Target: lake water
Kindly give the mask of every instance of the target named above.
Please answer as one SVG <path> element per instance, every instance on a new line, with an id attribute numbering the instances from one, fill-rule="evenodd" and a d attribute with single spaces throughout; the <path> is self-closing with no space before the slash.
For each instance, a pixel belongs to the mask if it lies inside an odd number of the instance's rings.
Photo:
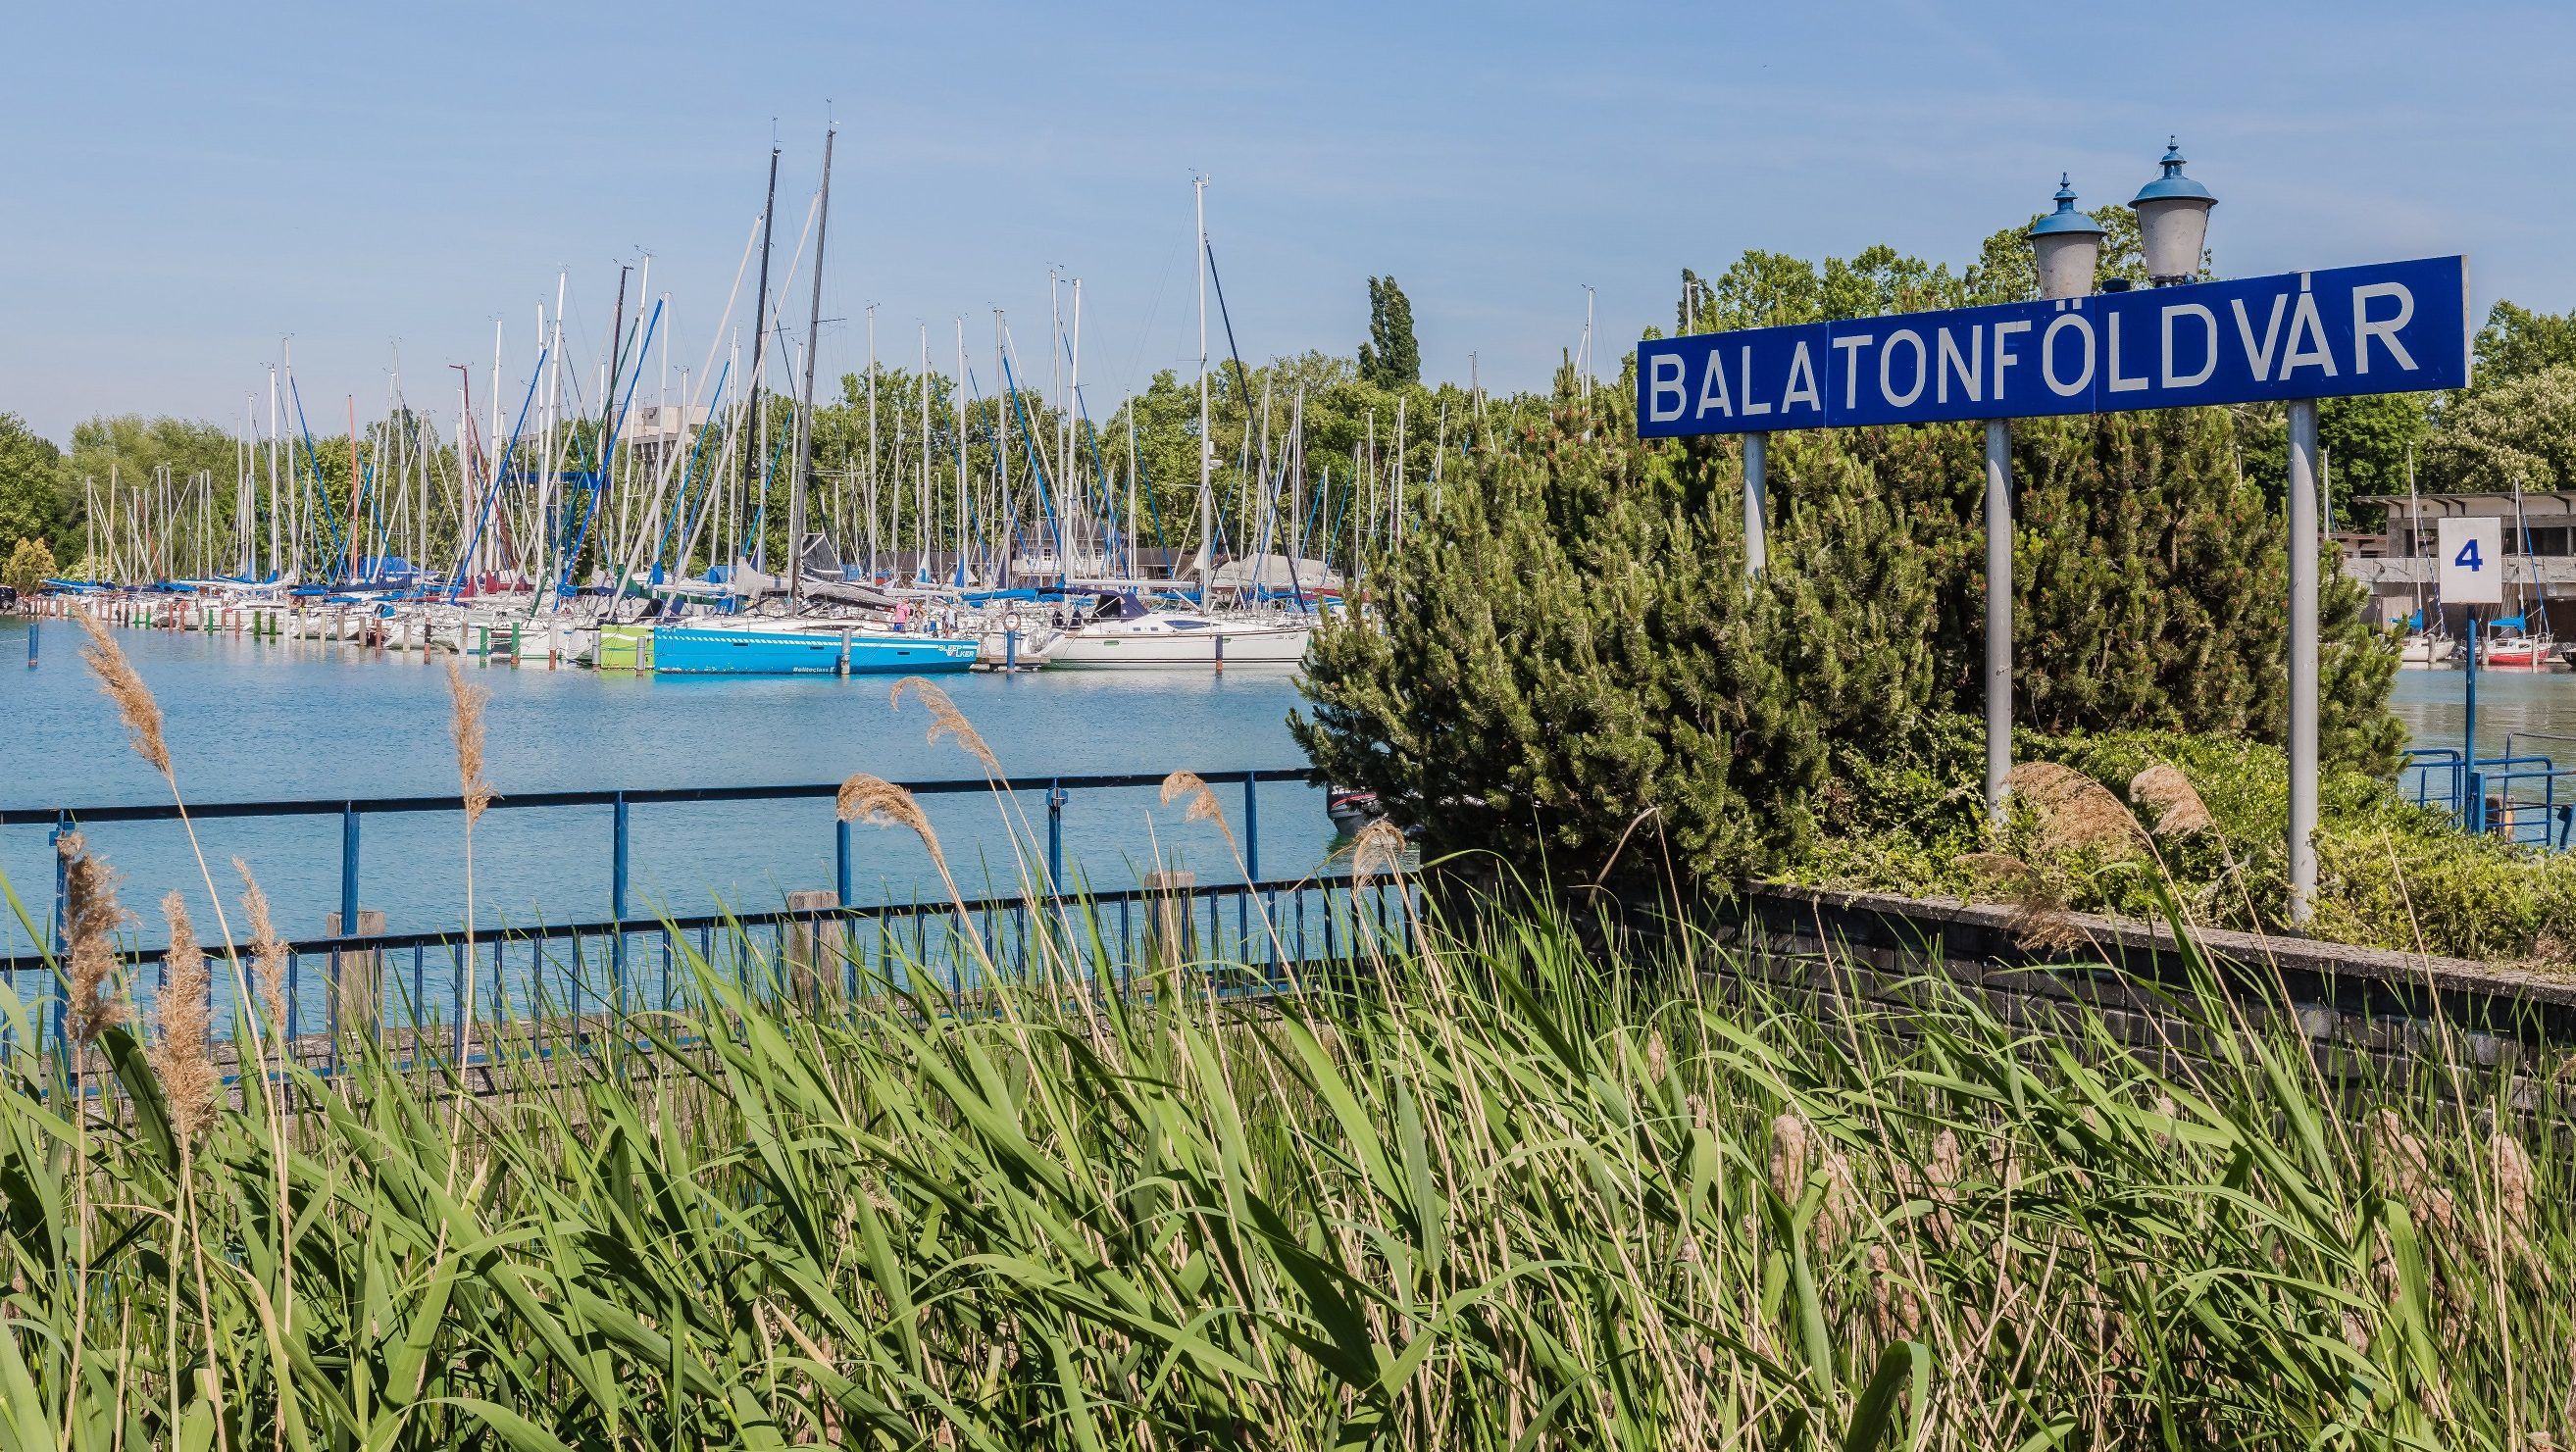
<path id="1" fill-rule="evenodd" d="M 927 743 L 928 713 L 915 701 L 889 707 L 890 678 L 691 678 L 467 665 L 469 679 L 489 689 L 487 775 L 499 793 L 831 782 L 861 771 L 896 781 L 978 777 L 980 764 L 953 742 Z M 179 785 L 193 802 L 455 794 L 446 660 L 320 643 L 119 629 L 116 637 L 161 704 Z M 1285 718 L 1300 703 L 1293 675 L 1237 668 L 1225 673 L 1056 671 L 940 678 L 1018 786 L 1052 776 L 1302 767 Z M 0 805 L 49 807 L 167 800 L 79 657 L 80 631 L 66 621 L 38 621 L 41 666 L 24 668 L 30 621 L 0 618 Z M 722 902 L 754 911 L 778 906 L 785 891 L 833 884 L 835 838 L 830 800 L 635 807 L 630 912 L 692 914 Z M 600 920 L 610 915 L 611 808 L 494 810 L 475 832 L 476 905 L 484 923 Z M 1075 794 L 1064 817 L 1067 865 L 1103 887 L 1127 887 L 1152 866 L 1187 867 L 1207 883 L 1241 876 L 1223 836 L 1148 790 Z M 287 936 L 319 936 L 339 897 L 339 820 L 328 817 L 200 824 L 200 836 L 228 899 L 239 892 L 227 860 L 244 856 L 268 891 Z M 430 813 L 364 819 L 361 905 L 386 911 L 388 932 L 446 929 L 462 920 L 461 817 Z M 1014 842 L 1044 843 L 1043 792 L 1033 789 L 1008 800 L 981 793 L 924 802 L 966 891 L 1019 881 Z M 88 836 L 125 878 L 125 905 L 150 919 L 165 890 L 184 885 L 203 924 L 202 880 L 176 824 L 104 824 Z M 1334 836 L 1318 790 L 1295 782 L 1261 788 L 1262 875 L 1294 874 L 1322 862 Z M 861 826 L 855 839 L 859 896 L 913 897 L 932 881 L 922 845 L 908 833 Z M 0 828 L 0 867 L 40 922 L 53 887 L 43 828 Z M 15 916 L 0 906 L 0 954 L 31 947 Z M 1243 792 L 1227 786 L 1220 797 L 1239 831 Z"/>

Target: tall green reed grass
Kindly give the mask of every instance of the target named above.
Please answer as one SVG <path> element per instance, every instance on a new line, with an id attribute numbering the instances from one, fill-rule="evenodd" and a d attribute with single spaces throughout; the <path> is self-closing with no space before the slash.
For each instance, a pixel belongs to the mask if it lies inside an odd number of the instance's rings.
<path id="1" fill-rule="evenodd" d="M 1566 914 L 1518 908 L 1423 924 L 1412 948 L 1271 1000 L 1217 999 L 1191 963 L 1109 993 L 1077 917 L 1038 972 L 950 998 L 931 973 L 815 975 L 820 995 L 694 963 L 685 1006 L 621 1017 L 609 1051 L 517 1058 L 492 1034 L 500 1093 L 456 1097 L 444 1063 L 399 1062 L 361 1043 L 341 1080 L 271 1064 L 275 1094 L 232 1092 L 194 1124 L 130 1021 L 100 1033 L 111 1090 L 85 1098 L 23 1056 L 0 1088 L 0 1244 L 10 1283 L 0 1344 L 0 1441 L 55 1446 L 1066 1446 L 2543 1446 L 2569 1435 L 2576 1225 L 2560 1078 L 2509 1081 L 2438 1045 L 2381 1071 L 2321 1068 L 2283 1014 L 2256 1020 L 2210 971 L 2176 1005 L 2173 1049 L 2121 1040 L 2096 1016 L 2025 1030 L 1949 984 L 1920 982 L 1902 1008 L 1745 969 L 1711 939 L 1684 934 L 1650 953 L 1603 953 Z M 23 1045 L 36 1005 L 6 1002 Z"/>

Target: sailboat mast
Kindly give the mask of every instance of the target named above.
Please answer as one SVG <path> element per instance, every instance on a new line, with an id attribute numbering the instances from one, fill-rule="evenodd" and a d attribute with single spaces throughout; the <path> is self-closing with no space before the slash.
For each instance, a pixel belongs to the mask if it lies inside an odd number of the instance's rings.
<path id="1" fill-rule="evenodd" d="M 280 426 L 277 370 L 273 366 L 269 370 L 269 435 L 268 446 L 269 500 L 269 569 L 272 576 L 282 580 L 283 572 L 280 562 L 281 536 L 281 507 L 279 475 Z"/>
<path id="2" fill-rule="evenodd" d="M 748 392 L 748 447 L 742 459 L 746 489 L 753 487 L 750 481 L 758 480 L 758 497 L 737 513 L 737 550 L 740 546 L 739 531 L 744 520 L 760 517 L 760 504 L 765 502 L 766 468 L 765 422 L 761 405 L 766 340 L 768 333 L 769 274 L 774 232 L 774 207 L 780 147 L 773 143 L 762 223 L 761 261 L 755 306 L 754 344 Z M 762 539 L 753 544 L 755 557 L 763 569 L 766 562 L 764 529 Z"/>
<path id="3" fill-rule="evenodd" d="M 2412 588 L 2414 619 L 2411 629 L 2422 630 L 2424 625 L 2423 618 L 2422 582 L 2412 567 L 2412 556 L 2420 550 L 2422 541 L 2420 505 L 2413 463 L 2413 446 L 2409 444 L 2407 456 L 2407 472 L 2410 508 L 2410 584 Z"/>
<path id="4" fill-rule="evenodd" d="M 792 614 L 800 601 L 806 500 L 805 487 L 812 446 L 811 420 L 819 341 L 820 308 L 828 217 L 828 197 L 836 127 L 827 125 L 816 226 L 816 251 L 810 291 L 809 326 L 805 342 L 802 386 L 797 418 L 795 469 L 790 481 L 790 525 L 788 543 L 789 599 Z"/>
<path id="5" fill-rule="evenodd" d="M 1208 179 L 1203 175 L 1194 180 L 1198 282 L 1198 385 L 1200 409 L 1198 502 L 1200 549 L 1198 565 L 1200 606 L 1204 609 L 1211 601 L 1214 534 L 1212 476 L 1213 451 L 1208 369 L 1207 320 L 1207 245 L 1204 218 L 1204 192 Z"/>
<path id="6" fill-rule="evenodd" d="M 952 396 L 952 412 L 955 427 L 956 509 L 954 579 L 961 591 L 967 586 L 968 488 L 966 363 L 964 350 L 962 314 L 954 318 L 956 370 Z"/>
<path id="7" fill-rule="evenodd" d="M 916 578 L 926 583 L 933 578 L 928 568 L 931 505 L 930 494 L 931 449 L 930 430 L 931 406 L 927 346 L 927 332 L 926 323 L 919 325 L 919 436 L 921 452 L 917 480 L 916 537 Z"/>
<path id="8" fill-rule="evenodd" d="M 866 310 L 867 355 L 868 455 L 865 490 L 868 519 L 868 572 L 872 582 L 878 573 L 879 524 L 878 507 L 878 459 L 877 362 L 875 328 L 876 304 L 870 303 Z"/>

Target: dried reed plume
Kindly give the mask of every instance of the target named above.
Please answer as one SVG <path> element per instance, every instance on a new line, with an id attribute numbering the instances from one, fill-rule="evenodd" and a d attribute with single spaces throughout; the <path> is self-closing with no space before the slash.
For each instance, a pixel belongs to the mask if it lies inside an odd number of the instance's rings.
<path id="1" fill-rule="evenodd" d="M 2006 779 L 2012 799 L 2029 806 L 2038 824 L 2042 843 L 2053 850 L 2124 847 L 2142 841 L 2145 834 L 2136 819 L 2118 799 L 2092 778 L 2063 764 L 2027 761 L 2012 768 Z"/>
<path id="2" fill-rule="evenodd" d="M 914 832 L 943 874 L 946 870 L 945 855 L 936 833 L 916 798 L 903 788 L 872 775 L 860 774 L 847 778 L 836 793 L 836 815 L 840 821 L 881 826 L 900 826 Z"/>
<path id="3" fill-rule="evenodd" d="M 243 906 L 252 941 L 253 965 L 258 981 L 261 1009 L 282 1046 L 287 1032 L 285 986 L 290 959 L 289 950 L 275 930 L 268 902 L 245 861 L 237 856 L 232 862 L 243 883 Z"/>
<path id="4" fill-rule="evenodd" d="M 1774 1118 L 1771 1128 L 1772 1145 L 1768 1168 L 1771 1187 L 1782 1202 L 1794 1205 L 1803 1194 L 1813 1175 L 1820 1171 L 1825 1181 L 1823 1199 L 1811 1226 L 1818 1255 L 1829 1255 L 1846 1241 L 1861 1203 L 1852 1164 L 1830 1138 L 1818 1134 L 1799 1110 L 1791 1109 Z"/>
<path id="5" fill-rule="evenodd" d="M 2129 784 L 2130 800 L 2156 813 L 2152 831 L 2157 837 L 2170 837 L 2208 829 L 2214 822 L 2200 794 L 2180 769 L 2159 762 L 2138 773 Z"/>
<path id="6" fill-rule="evenodd" d="M 155 1005 L 156 1039 L 147 1054 L 167 1101 L 172 1122 L 182 1141 L 193 1142 L 213 1121 L 220 1099 L 221 1080 L 210 1054 L 209 974 L 181 893 L 173 889 L 163 900 L 162 909 L 169 932 L 162 983 Z"/>
<path id="7" fill-rule="evenodd" d="M 452 658 L 446 663 L 453 704 L 451 731 L 457 758 L 459 779 L 469 833 L 495 797 L 484 775 L 485 735 L 483 712 L 489 693 L 485 688 L 468 684 L 456 662 Z"/>
<path id="8" fill-rule="evenodd" d="M 134 749 L 165 779 L 172 776 L 172 763 L 163 732 L 162 718 L 157 703 L 110 633 L 94 613 L 83 609 L 74 616 L 90 640 L 82 653 L 85 662 L 100 681 L 100 691 L 114 703 L 131 736 Z"/>
<path id="9" fill-rule="evenodd" d="M 1401 874 L 1407 844 L 1402 831 L 1381 817 L 1370 822 L 1356 835 L 1351 848 L 1351 875 L 1355 887 L 1364 889 L 1378 878 Z"/>
<path id="10" fill-rule="evenodd" d="M 1809 1174 L 1809 1135 L 1807 1121 L 1794 1110 L 1776 1116 L 1771 1127 L 1771 1147 L 1768 1165 L 1769 1182 L 1776 1195 L 1785 1202 L 1794 1202 L 1802 1193 Z"/>
<path id="11" fill-rule="evenodd" d="M 2010 853 L 1980 852 L 1965 854 L 1957 860 L 1982 887 L 2003 892 L 2015 912 L 2011 924 L 2018 945 L 2034 952 L 2058 952 L 2084 941 L 2084 934 L 2068 909 L 2064 895 L 2037 868 Z"/>
<path id="12" fill-rule="evenodd" d="M 71 833 L 56 844 L 64 872 L 64 929 L 68 948 L 66 970 L 70 986 L 66 1012 L 66 1031 L 74 1046 L 90 1046 L 116 1018 L 116 980 L 120 964 L 114 936 L 131 919 L 116 897 L 116 875 L 104 860 L 88 852 L 83 834 Z"/>
<path id="13" fill-rule="evenodd" d="M 932 717 L 932 724 L 925 739 L 935 746 L 943 736 L 955 736 L 960 746 L 978 759 L 989 773 L 999 778 L 1003 773 L 996 755 L 942 689 L 925 678 L 914 676 L 901 679 L 890 690 L 889 707 L 899 710 L 907 692 L 917 695 Z"/>
<path id="14" fill-rule="evenodd" d="M 916 798 L 904 788 L 863 772 L 847 778 L 836 793 L 836 814 L 840 821 L 881 826 L 898 826 L 911 830 L 921 841 L 947 892 L 967 942 L 989 972 L 993 967 L 967 911 L 937 835 Z"/>
<path id="15" fill-rule="evenodd" d="M 1160 801 L 1165 807 L 1185 797 L 1188 803 L 1184 819 L 1189 822 L 1213 821 L 1231 849 L 1239 853 L 1235 838 L 1212 788 L 1195 772 L 1181 769 L 1168 775 L 1161 784 Z"/>
<path id="16" fill-rule="evenodd" d="M 2381 1175 L 2388 1187 L 2396 1191 L 2420 1229 L 2430 1237 L 2449 1239 L 2458 1229 L 2457 1197 L 2434 1179 L 2428 1146 L 2408 1129 L 2404 1120 L 2391 1109 L 2381 1108 L 2370 1117 L 2370 1136 Z"/>

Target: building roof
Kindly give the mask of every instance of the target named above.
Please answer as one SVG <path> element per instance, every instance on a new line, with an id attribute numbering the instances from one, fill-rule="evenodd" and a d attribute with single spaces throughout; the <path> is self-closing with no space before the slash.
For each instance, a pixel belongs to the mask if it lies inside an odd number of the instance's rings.
<path id="1" fill-rule="evenodd" d="M 2418 507 L 2429 517 L 2446 515 L 2456 517 L 2512 517 L 2516 507 L 2516 496 L 2509 492 L 2424 492 L 2414 496 L 2404 494 L 2353 496 L 2352 504 L 2380 504 L 2390 509 L 2394 519 L 2410 507 Z M 2553 518 L 2564 515 L 2576 515 L 2576 491 L 2525 491 L 2519 498 L 2525 516 L 2545 515 Z"/>

